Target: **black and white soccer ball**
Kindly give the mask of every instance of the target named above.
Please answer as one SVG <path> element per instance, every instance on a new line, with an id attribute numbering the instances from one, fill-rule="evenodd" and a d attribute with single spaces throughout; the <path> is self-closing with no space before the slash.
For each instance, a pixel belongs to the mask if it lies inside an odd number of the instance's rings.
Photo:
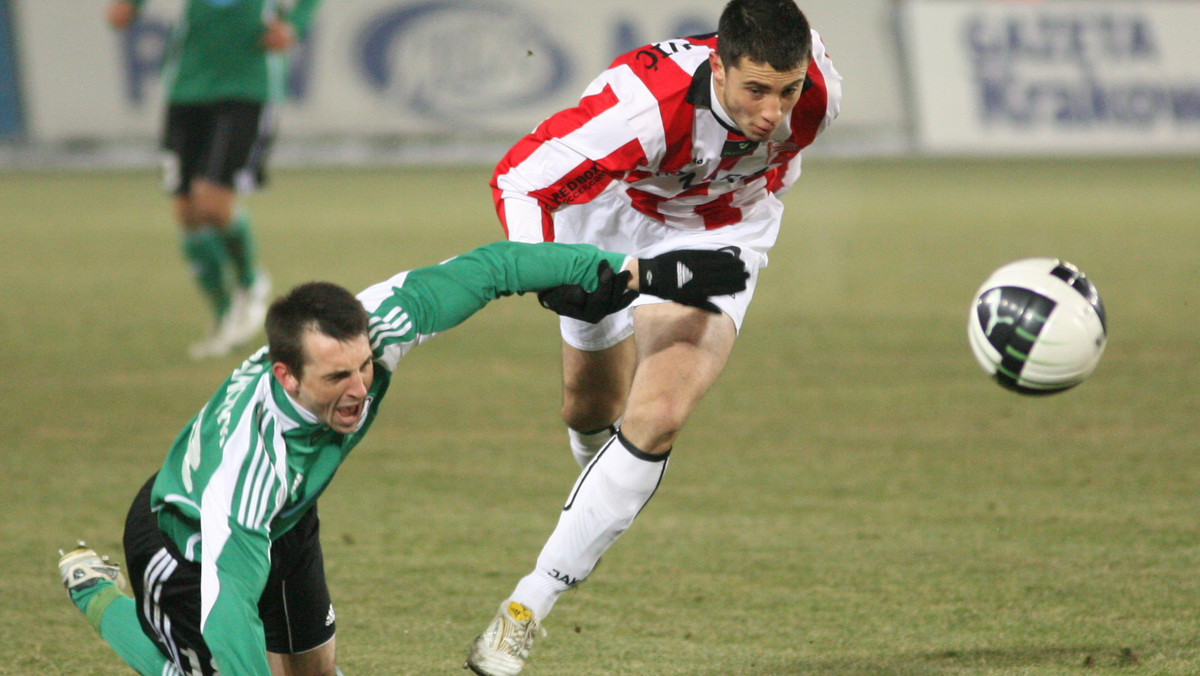
<path id="1" fill-rule="evenodd" d="M 979 364 L 1003 387 L 1024 394 L 1049 394 L 1063 391 L 1081 383 L 1094 371 L 1106 346 L 1106 315 L 1098 290 L 1088 277 L 1070 262 L 1048 257 L 1018 260 L 998 268 L 977 291 L 969 314 L 968 335 L 972 350 Z"/>

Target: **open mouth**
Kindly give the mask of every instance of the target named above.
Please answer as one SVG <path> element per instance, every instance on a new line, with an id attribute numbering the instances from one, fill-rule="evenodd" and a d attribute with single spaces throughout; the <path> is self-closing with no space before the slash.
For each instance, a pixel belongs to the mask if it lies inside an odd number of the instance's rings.
<path id="1" fill-rule="evenodd" d="M 354 404 L 338 407 L 334 409 L 335 418 L 340 425 L 352 425 L 357 422 L 362 412 L 363 404 L 361 401 Z"/>

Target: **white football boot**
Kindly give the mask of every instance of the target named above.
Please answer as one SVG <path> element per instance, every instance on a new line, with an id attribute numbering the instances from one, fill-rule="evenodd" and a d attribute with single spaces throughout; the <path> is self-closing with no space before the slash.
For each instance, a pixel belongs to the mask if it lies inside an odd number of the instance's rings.
<path id="1" fill-rule="evenodd" d="M 262 331 L 269 304 L 272 285 L 271 277 L 265 270 L 259 269 L 256 274 L 255 281 L 249 288 L 235 290 L 231 311 L 233 323 L 227 338 L 233 347 L 239 347 L 247 343 Z"/>
<path id="2" fill-rule="evenodd" d="M 481 676 L 517 676 L 524 666 L 536 634 L 544 636 L 545 631 L 529 609 L 516 602 L 505 602 L 501 606 L 496 616 L 481 635 L 474 640 L 464 667 Z"/>
<path id="3" fill-rule="evenodd" d="M 77 548 L 64 554 L 61 549 L 58 565 L 62 582 L 69 592 L 88 588 L 103 580 L 107 580 L 121 589 L 125 589 L 125 581 L 118 564 L 111 563 L 106 556 L 102 557 L 80 540 Z"/>

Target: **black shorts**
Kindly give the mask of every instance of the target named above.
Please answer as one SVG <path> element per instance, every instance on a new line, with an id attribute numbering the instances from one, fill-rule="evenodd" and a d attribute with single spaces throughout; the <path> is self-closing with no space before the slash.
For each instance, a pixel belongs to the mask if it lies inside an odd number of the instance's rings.
<path id="1" fill-rule="evenodd" d="M 156 516 L 150 510 L 150 495 L 154 480 L 153 475 L 135 497 L 126 521 L 124 543 L 128 577 L 134 593 L 142 629 L 168 658 L 186 674 L 200 673 L 206 676 L 214 674 L 210 652 L 200 633 L 200 565 L 184 559 L 175 546 L 158 528 Z M 319 647 L 332 639 L 336 630 L 333 609 L 323 569 L 323 556 L 319 538 L 319 520 L 315 505 L 294 527 L 272 544 L 270 573 L 258 605 L 259 615 L 263 623 L 267 650 L 276 653 L 302 653 Z"/>
<path id="2" fill-rule="evenodd" d="M 162 144 L 165 155 L 163 167 L 164 189 L 178 195 L 187 194 L 195 178 L 204 178 L 219 185 L 242 192 L 247 192 L 265 184 L 267 155 L 274 136 L 274 107 L 268 104 L 237 101 L 226 101 L 209 104 L 186 105 L 174 104 L 168 106 Z"/>

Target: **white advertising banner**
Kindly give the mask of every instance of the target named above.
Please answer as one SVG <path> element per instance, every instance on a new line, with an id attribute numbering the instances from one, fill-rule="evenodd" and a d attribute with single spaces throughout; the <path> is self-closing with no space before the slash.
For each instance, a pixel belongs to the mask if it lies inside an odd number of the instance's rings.
<path id="1" fill-rule="evenodd" d="M 922 149 L 934 153 L 1130 153 L 1197 152 L 1200 145 L 1200 2 L 1149 0 L 1007 2 L 999 0 L 906 0 L 902 9 L 903 40 L 911 79 L 917 141 Z"/>
<path id="2" fill-rule="evenodd" d="M 564 2 L 560 0 L 327 0 L 320 5 L 311 33 L 295 54 L 283 123 L 286 138 L 362 135 L 486 137 L 493 134 L 511 138 L 528 131 L 544 117 L 577 101 L 586 84 L 619 53 L 659 38 L 712 32 L 723 2 L 608 0 L 601 2 Z M 107 0 L 16 0 L 23 83 L 30 139 L 40 141 L 153 137 L 157 135 L 164 100 L 159 77 L 169 29 L 182 12 L 181 0 L 146 0 L 140 20 L 125 34 L 116 33 L 103 21 Z"/>

